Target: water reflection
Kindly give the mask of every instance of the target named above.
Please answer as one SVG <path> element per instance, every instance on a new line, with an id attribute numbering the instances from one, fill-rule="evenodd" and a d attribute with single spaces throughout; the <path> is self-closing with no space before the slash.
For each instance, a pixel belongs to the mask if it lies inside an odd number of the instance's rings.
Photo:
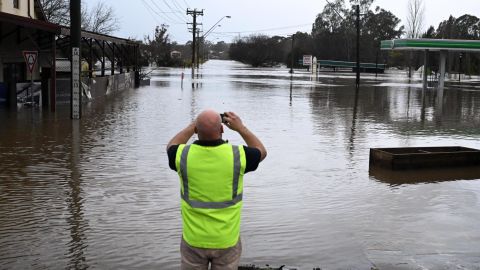
<path id="1" fill-rule="evenodd" d="M 292 98 L 293 88 L 293 77 L 291 77 L 290 82 L 290 88 L 289 97 L 290 99 L 289 106 L 292 106 L 293 96 Z"/>
<path id="2" fill-rule="evenodd" d="M 102 269 L 178 269 L 181 228 L 177 175 L 168 168 L 165 145 L 174 133 L 185 126 L 204 108 L 238 112 L 244 122 L 259 135 L 269 149 L 269 156 L 256 172 L 246 176 L 242 237 L 244 245 L 242 263 L 289 265 L 308 270 L 316 266 L 328 269 L 366 269 L 389 264 L 414 269 L 421 267 L 430 269 L 463 267 L 474 269 L 478 263 L 476 251 L 480 249 L 479 218 L 480 179 L 474 174 L 444 178 L 446 171 L 389 178 L 368 169 L 369 149 L 375 147 L 454 145 L 479 148 L 480 131 L 479 92 L 474 83 L 462 83 L 461 88 L 449 84 L 443 94 L 443 107 L 438 106 L 442 95 L 431 88 L 422 92 L 421 84 L 397 74 L 362 75 L 362 87 L 356 92 L 354 74 L 321 72 L 314 79 L 310 73 L 299 71 L 292 75 L 282 68 L 251 68 L 239 63 L 227 61 L 208 61 L 193 82 L 188 74 L 181 78 L 182 69 L 161 69 L 152 76 L 152 85 L 123 93 L 86 106 L 85 117 L 75 126 L 68 118 L 68 108 L 55 114 L 26 111 L 0 113 L 0 264 L 7 269 L 97 268 Z M 235 143 L 243 143 L 239 135 L 226 129 L 223 137 Z M 432 174 L 441 177 L 431 183 Z"/>
<path id="3" fill-rule="evenodd" d="M 370 168 L 369 173 L 375 180 L 394 186 L 409 184 L 432 183 L 436 183 L 445 181 L 468 180 L 476 180 L 480 179 L 480 169 L 478 166 L 470 167 L 448 168 L 423 169 L 417 170 L 413 170 L 395 171 L 373 166 Z"/>
<path id="4" fill-rule="evenodd" d="M 351 128 L 351 134 L 349 140 L 350 144 L 349 145 L 349 151 L 350 157 L 352 160 L 353 156 L 354 145 L 356 127 L 357 117 L 358 106 L 359 92 L 360 91 L 359 87 L 356 87 L 355 92 L 354 103 L 353 108 L 353 112 Z"/>
<path id="5" fill-rule="evenodd" d="M 82 178 L 80 170 L 81 166 L 80 160 L 82 156 L 81 145 L 81 140 L 80 121 L 72 121 L 71 126 L 72 124 L 71 153 L 69 159 L 69 167 L 71 171 L 70 177 L 68 180 L 68 184 L 69 190 L 66 194 L 67 203 L 70 215 L 67 219 L 67 222 L 70 226 L 70 233 L 71 239 L 68 257 L 70 257 L 70 267 L 77 269 L 88 269 L 88 264 L 84 252 L 87 248 L 85 231 L 88 230 L 88 223 L 84 220 L 83 201 Z"/>
<path id="6" fill-rule="evenodd" d="M 480 108 L 474 104 L 478 97 L 478 92 L 467 91 L 449 90 L 446 101 L 449 106 L 439 106 L 439 100 L 443 100 L 442 96 L 437 94 L 436 89 L 429 89 L 425 91 L 408 87 L 404 88 L 388 88 L 372 86 L 362 86 L 359 95 L 354 91 L 353 96 L 348 87 L 331 87 L 327 95 L 322 91 L 311 92 L 310 97 L 314 111 L 318 110 L 323 112 L 314 114 L 320 125 L 327 123 L 324 118 L 335 115 L 334 110 L 326 113 L 318 109 L 321 104 L 328 104 L 334 102 L 333 106 L 325 107 L 338 111 L 352 111 L 355 115 L 358 113 L 369 118 L 369 122 L 373 122 L 386 125 L 397 133 L 403 134 L 407 132 L 423 133 L 427 130 L 446 134 L 460 132 L 472 135 L 480 135 L 480 129 L 472 127 L 480 121 Z"/>

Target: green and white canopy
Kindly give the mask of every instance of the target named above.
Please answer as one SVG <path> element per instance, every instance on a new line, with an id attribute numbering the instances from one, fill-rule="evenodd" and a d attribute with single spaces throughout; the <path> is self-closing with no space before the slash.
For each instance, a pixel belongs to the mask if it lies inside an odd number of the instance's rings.
<path id="1" fill-rule="evenodd" d="M 383 50 L 387 50 L 424 51 L 424 66 L 427 66 L 427 55 L 429 51 L 440 51 L 440 60 L 439 64 L 440 70 L 440 74 L 438 88 L 439 90 L 443 90 L 444 86 L 446 56 L 448 52 L 480 52 L 480 40 L 470 40 L 448 39 L 396 39 L 392 40 L 387 40 L 381 41 L 380 48 Z M 427 87 L 427 69 L 424 67 L 423 84 L 425 90 Z"/>
<path id="2" fill-rule="evenodd" d="M 383 50 L 420 50 L 439 51 L 443 50 L 448 51 L 473 51 L 480 52 L 480 40 L 467 40 L 445 39 L 395 39 L 393 40 L 387 40 L 381 41 L 381 46 L 379 47 Z"/>

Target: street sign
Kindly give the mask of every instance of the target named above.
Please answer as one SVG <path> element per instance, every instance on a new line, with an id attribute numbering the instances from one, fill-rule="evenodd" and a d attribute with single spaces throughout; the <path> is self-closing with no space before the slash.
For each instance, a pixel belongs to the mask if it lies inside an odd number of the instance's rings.
<path id="1" fill-rule="evenodd" d="M 303 55 L 303 65 L 306 66 L 310 66 L 312 62 L 312 55 Z"/>
<path id="2" fill-rule="evenodd" d="M 38 57 L 38 51 L 23 51 L 24 58 L 27 65 L 27 67 L 30 73 L 32 73 Z"/>
<path id="3" fill-rule="evenodd" d="M 72 109 L 71 113 L 72 119 L 80 119 L 80 101 L 81 103 L 80 94 L 80 49 L 77 47 L 73 47 L 72 50 L 72 64 L 71 68 L 72 76 L 72 80 L 71 103 L 71 109 Z"/>

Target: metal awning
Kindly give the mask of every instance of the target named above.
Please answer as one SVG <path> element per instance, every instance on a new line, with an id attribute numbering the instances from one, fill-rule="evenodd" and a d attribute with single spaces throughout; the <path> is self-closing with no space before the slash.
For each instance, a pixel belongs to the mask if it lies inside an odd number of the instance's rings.
<path id="1" fill-rule="evenodd" d="M 96 33 L 94 32 L 82 30 L 80 35 L 84 38 L 91 38 L 100 41 L 113 42 L 117 44 L 132 45 L 139 45 L 140 43 L 139 41 L 111 36 L 109 35 Z M 61 35 L 66 36 L 70 36 L 70 28 L 68 27 L 62 26 L 61 29 Z"/>
<path id="2" fill-rule="evenodd" d="M 26 28 L 42 30 L 43 31 L 58 34 L 60 33 L 60 26 L 55 24 L 39 20 L 26 17 L 19 16 L 3 12 L 0 12 L 0 22 L 4 22 L 9 23 L 15 25 L 21 26 Z"/>
<path id="3" fill-rule="evenodd" d="M 444 51 L 469 51 L 480 52 L 480 40 L 468 40 L 446 39 L 395 39 L 393 40 L 387 40 L 381 41 L 381 46 L 379 47 L 383 50 L 415 50 Z"/>

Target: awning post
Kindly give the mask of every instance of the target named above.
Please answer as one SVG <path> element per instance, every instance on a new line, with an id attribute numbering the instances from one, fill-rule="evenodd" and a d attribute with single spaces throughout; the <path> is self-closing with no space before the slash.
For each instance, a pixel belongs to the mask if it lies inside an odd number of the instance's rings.
<path id="1" fill-rule="evenodd" d="M 439 62 L 440 73 L 439 84 L 438 88 L 439 90 L 444 88 L 445 73 L 446 63 L 446 58 L 447 52 L 443 50 L 441 51 L 440 52 L 440 64 Z"/>
<path id="2" fill-rule="evenodd" d="M 427 88 L 427 79 L 428 59 L 428 50 L 425 50 L 424 53 L 424 59 L 423 76 L 423 89 L 426 90 Z"/>

